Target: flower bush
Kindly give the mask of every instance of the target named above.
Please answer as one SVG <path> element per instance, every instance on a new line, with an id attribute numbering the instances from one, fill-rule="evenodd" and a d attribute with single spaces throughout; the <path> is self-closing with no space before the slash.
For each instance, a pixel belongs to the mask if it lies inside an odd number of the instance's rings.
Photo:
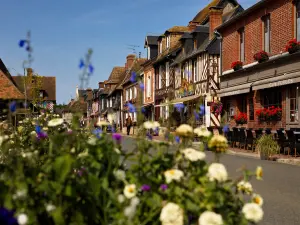
<path id="1" fill-rule="evenodd" d="M 218 116 L 222 113 L 223 105 L 221 102 L 217 101 L 218 102 L 212 102 L 211 107 L 211 112 L 217 116 Z"/>
<path id="2" fill-rule="evenodd" d="M 236 123 L 237 124 L 246 124 L 247 122 L 247 113 L 245 113 L 239 112 L 239 114 L 235 116 L 234 115 L 234 119 Z"/>
<path id="3" fill-rule="evenodd" d="M 262 121 L 276 121 L 281 120 L 282 114 L 282 109 L 279 107 L 272 106 L 270 107 L 256 110 L 256 114 L 259 120 Z"/>
<path id="4" fill-rule="evenodd" d="M 293 40 L 290 40 L 286 46 L 286 51 L 287 51 L 291 54 L 292 54 L 300 50 L 300 42 L 296 42 L 298 41 L 295 39 L 291 39 Z"/>
<path id="5" fill-rule="evenodd" d="M 192 129 L 189 125 L 183 124 L 177 129 L 174 141 L 158 143 L 147 140 L 145 136 L 148 130 L 155 128 L 160 124 L 152 122 L 145 122 L 141 128 L 135 147 L 125 151 L 122 147 L 122 136 L 118 134 L 109 135 L 100 129 L 88 128 L 82 130 L 77 122 L 80 117 L 75 116 L 70 127 L 64 125 L 62 119 L 45 114 L 37 118 L 23 120 L 14 132 L 0 134 L 0 168 L 1 172 L 0 181 L 0 203 L 8 217 L 19 224 L 44 224 L 48 225 L 73 224 L 106 224 L 117 225 L 121 224 L 166 225 L 200 224 L 204 225 L 209 224 L 244 225 L 261 221 L 263 216 L 262 199 L 259 194 L 255 193 L 250 181 L 254 176 L 261 180 L 262 170 L 255 172 L 244 170 L 239 180 L 232 180 L 225 166 L 219 162 L 219 156 L 227 150 L 228 146 L 226 138 L 220 135 L 214 135 L 201 128 Z M 217 156 L 213 163 L 206 162 L 206 152 L 191 146 L 192 137 L 196 134 L 206 138 L 202 139 Z"/>
<path id="6" fill-rule="evenodd" d="M 243 66 L 243 62 L 239 61 L 236 61 L 231 64 L 231 68 L 235 71 L 240 70 Z"/>
<path id="7" fill-rule="evenodd" d="M 264 51 L 261 51 L 257 53 L 253 56 L 254 58 L 254 60 L 258 61 L 260 63 L 267 61 L 269 58 L 269 57 L 268 53 Z"/>

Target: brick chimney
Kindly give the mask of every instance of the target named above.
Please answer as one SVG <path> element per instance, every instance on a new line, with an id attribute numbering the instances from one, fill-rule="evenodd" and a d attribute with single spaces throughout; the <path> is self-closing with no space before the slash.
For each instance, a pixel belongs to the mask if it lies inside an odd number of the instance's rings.
<path id="1" fill-rule="evenodd" d="M 27 76 L 32 76 L 33 74 L 33 69 L 31 68 L 27 68 Z"/>
<path id="2" fill-rule="evenodd" d="M 104 88 L 104 82 L 99 82 L 98 84 L 100 89 L 103 88 Z"/>
<path id="3" fill-rule="evenodd" d="M 209 35 L 210 41 L 214 36 L 214 30 L 219 26 L 223 23 L 222 22 L 223 8 L 219 7 L 210 7 L 209 16 Z"/>
<path id="4" fill-rule="evenodd" d="M 131 68 L 133 66 L 133 62 L 134 62 L 136 56 L 134 54 L 130 54 L 126 57 L 126 61 L 125 68 L 126 70 Z"/>
<path id="5" fill-rule="evenodd" d="M 199 23 L 198 22 L 190 21 L 188 25 L 189 31 L 192 32 L 196 27 Z"/>

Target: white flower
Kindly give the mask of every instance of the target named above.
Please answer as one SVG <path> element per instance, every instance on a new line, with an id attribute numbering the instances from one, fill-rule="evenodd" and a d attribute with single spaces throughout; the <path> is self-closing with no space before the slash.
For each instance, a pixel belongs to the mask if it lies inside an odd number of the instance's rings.
<path id="1" fill-rule="evenodd" d="M 199 218 L 199 224 L 202 225 L 221 225 L 225 224 L 223 222 L 222 216 L 214 212 L 208 211 L 206 211 L 202 213 Z"/>
<path id="2" fill-rule="evenodd" d="M 203 137 L 207 137 L 211 136 L 212 133 L 209 131 L 208 131 L 206 127 L 199 127 L 195 129 L 194 128 L 194 133 L 198 135 L 196 136 Z"/>
<path id="3" fill-rule="evenodd" d="M 129 206 L 124 209 L 124 215 L 130 219 L 132 219 L 134 216 L 136 211 L 136 207 L 131 205 Z"/>
<path id="4" fill-rule="evenodd" d="M 57 208 L 55 206 L 51 204 L 47 204 L 45 207 L 47 212 L 51 212 L 55 210 Z"/>
<path id="5" fill-rule="evenodd" d="M 136 185 L 134 184 L 130 184 L 126 185 L 123 192 L 126 198 L 130 199 L 136 196 Z"/>
<path id="6" fill-rule="evenodd" d="M 120 154 L 121 153 L 119 149 L 118 148 L 114 148 L 114 151 L 118 154 Z"/>
<path id="7" fill-rule="evenodd" d="M 261 196 L 257 194 L 253 194 L 252 198 L 252 202 L 258 204 L 260 206 L 262 206 L 264 202 L 262 197 Z"/>
<path id="8" fill-rule="evenodd" d="M 118 201 L 119 203 L 123 203 L 125 200 L 125 196 L 121 194 L 119 194 L 118 197 Z"/>
<path id="9" fill-rule="evenodd" d="M 131 204 L 130 202 L 131 206 L 137 206 L 140 202 L 139 198 L 137 197 L 133 197 L 131 200 Z"/>
<path id="10" fill-rule="evenodd" d="M 183 225 L 184 223 L 183 211 L 180 207 L 180 206 L 174 203 L 170 202 L 171 203 L 167 203 L 163 208 L 160 215 L 160 220 L 162 223 L 162 225 Z"/>
<path id="11" fill-rule="evenodd" d="M 262 220 L 264 214 L 262 209 L 258 204 L 254 203 L 248 203 L 244 205 L 242 211 L 246 219 L 252 222 L 258 223 L 258 222 Z"/>
<path id="12" fill-rule="evenodd" d="M 193 129 L 190 125 L 184 124 L 180 125 L 176 130 L 176 134 L 180 136 L 191 136 L 189 135 L 193 134 Z"/>
<path id="13" fill-rule="evenodd" d="M 0 148 L 5 139 L 4 136 L 0 136 Z"/>
<path id="14" fill-rule="evenodd" d="M 98 121 L 96 125 L 99 126 L 106 126 L 110 125 L 110 123 L 106 121 Z"/>
<path id="15" fill-rule="evenodd" d="M 17 219 L 19 225 L 23 225 L 27 224 L 28 220 L 28 218 L 26 214 L 20 214 Z"/>
<path id="16" fill-rule="evenodd" d="M 78 158 L 80 158 L 85 157 L 89 155 L 88 150 L 84 150 L 86 151 L 80 153 L 79 155 L 78 153 Z"/>
<path id="17" fill-rule="evenodd" d="M 223 182 L 227 180 L 228 176 L 226 169 L 224 165 L 219 163 L 212 163 L 209 167 L 207 176 L 208 176 L 210 181 L 216 181 Z"/>
<path id="18" fill-rule="evenodd" d="M 183 177 L 184 173 L 180 170 L 174 169 L 170 169 L 172 170 L 168 170 L 164 172 L 164 175 L 166 179 L 167 184 L 168 183 L 172 182 L 172 180 L 174 180 L 178 181 Z"/>
<path id="19" fill-rule="evenodd" d="M 89 144 L 95 146 L 96 145 L 97 139 L 96 137 L 93 137 L 89 138 L 90 139 L 86 142 Z"/>
<path id="20" fill-rule="evenodd" d="M 46 131 L 48 130 L 48 127 L 43 127 L 43 130 Z"/>
<path id="21" fill-rule="evenodd" d="M 184 154 L 185 158 L 191 161 L 195 161 L 204 160 L 206 155 L 205 154 L 204 152 L 196 151 L 196 150 L 192 148 L 189 148 L 185 149 L 181 152 Z"/>
<path id="22" fill-rule="evenodd" d="M 30 135 L 31 134 L 32 135 L 36 135 L 36 131 L 31 131 Z"/>
<path id="23" fill-rule="evenodd" d="M 70 151 L 70 153 L 75 153 L 76 151 L 74 146 Z"/>
<path id="24" fill-rule="evenodd" d="M 160 127 L 160 124 L 156 121 L 153 122 L 153 127 L 154 129 Z"/>
<path id="25" fill-rule="evenodd" d="M 115 177 L 120 180 L 124 181 L 126 177 L 125 171 L 121 170 L 118 170 L 114 172 Z"/>
<path id="26" fill-rule="evenodd" d="M 151 121 L 147 121 L 143 123 L 144 128 L 147 129 L 152 129 L 153 127 L 153 123 Z"/>
<path id="27" fill-rule="evenodd" d="M 251 183 L 250 183 L 246 181 L 240 181 L 237 185 L 238 190 L 246 193 L 247 194 L 251 194 L 253 190 Z"/>
<path id="28" fill-rule="evenodd" d="M 53 119 L 48 122 L 48 126 L 50 127 L 54 127 L 62 124 L 64 121 L 62 118 L 55 118 Z"/>
<path id="29" fill-rule="evenodd" d="M 23 189 L 25 190 L 19 190 L 16 192 L 17 193 L 13 195 L 13 199 L 20 199 L 25 198 L 27 194 L 27 190 Z"/>

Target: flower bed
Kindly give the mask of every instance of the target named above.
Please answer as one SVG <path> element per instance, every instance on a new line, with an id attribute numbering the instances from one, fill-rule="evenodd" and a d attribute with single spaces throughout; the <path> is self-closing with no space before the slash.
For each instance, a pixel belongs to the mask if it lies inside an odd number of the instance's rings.
<path id="1" fill-rule="evenodd" d="M 269 58 L 268 53 L 264 51 L 261 51 L 257 53 L 253 56 L 254 58 L 254 60 L 258 61 L 260 63 L 264 62 L 268 60 L 269 60 Z"/>
<path id="2" fill-rule="evenodd" d="M 64 126 L 62 118 L 54 118 L 46 114 L 37 119 L 21 121 L 20 125 L 16 130 L 6 134 L 0 134 L 0 143 L 1 147 L 0 156 L 1 161 L 0 168 L 1 172 L 0 181 L 0 202 L 2 207 L 0 217 L 0 221 L 17 221 L 21 224 L 45 224 L 49 225 L 70 224 L 109 224 L 113 225 L 124 224 L 166 225 L 201 224 L 213 224 L 244 225 L 258 222 L 263 218 L 262 198 L 254 192 L 250 180 L 253 176 L 260 180 L 263 172 L 259 166 L 255 172 L 245 170 L 238 180 L 231 180 L 225 166 L 219 162 L 219 158 L 228 148 L 226 137 L 219 135 L 214 135 L 201 129 L 194 130 L 188 125 L 184 124 L 177 128 L 174 136 L 168 136 L 169 143 L 158 143 L 146 140 L 152 138 L 148 130 L 157 127 L 157 123 L 147 122 L 140 127 L 137 146 L 128 152 L 122 150 L 122 136 L 118 134 L 109 135 L 100 129 L 79 129 L 77 122 L 80 117 L 74 116 L 71 127 Z M 191 141 L 194 135 L 199 135 L 209 149 L 215 153 L 216 158 L 213 163 L 207 163 L 203 145 L 198 149 L 191 148 Z M 131 162 L 126 168 L 124 163 Z M 167 151 L 171 146 L 173 151 Z"/>
<path id="3" fill-rule="evenodd" d="M 235 119 L 236 124 L 240 124 L 242 125 L 247 123 L 247 114 L 245 113 L 240 112 L 238 115 L 234 116 L 234 121 Z"/>
<path id="4" fill-rule="evenodd" d="M 256 110 L 256 114 L 259 120 L 262 121 L 277 121 L 281 120 L 282 114 L 282 109 L 279 107 L 272 106 L 270 107 Z"/>
<path id="5" fill-rule="evenodd" d="M 286 51 L 287 51 L 291 54 L 292 54 L 299 51 L 300 49 L 300 42 L 296 42 L 298 41 L 295 39 L 291 39 L 293 40 L 290 40 L 286 46 Z"/>
<path id="6" fill-rule="evenodd" d="M 231 68 L 235 71 L 237 71 L 241 69 L 242 69 L 243 65 L 244 64 L 240 61 L 236 61 L 231 64 Z"/>

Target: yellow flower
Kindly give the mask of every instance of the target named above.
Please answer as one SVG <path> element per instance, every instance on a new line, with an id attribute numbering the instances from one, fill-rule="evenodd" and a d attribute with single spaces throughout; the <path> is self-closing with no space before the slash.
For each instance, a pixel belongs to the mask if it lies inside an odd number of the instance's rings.
<path id="1" fill-rule="evenodd" d="M 243 192 L 247 194 L 251 194 L 253 190 L 251 183 L 250 183 L 246 181 L 240 181 L 237 185 L 238 190 Z"/>
<path id="2" fill-rule="evenodd" d="M 226 151 L 228 147 L 228 142 L 226 138 L 227 137 L 225 137 L 221 135 L 214 135 L 210 140 L 208 143 L 208 147 L 214 151 L 218 153 L 226 152 Z"/>
<path id="3" fill-rule="evenodd" d="M 172 170 L 168 170 L 164 172 L 164 177 L 165 175 L 166 181 L 167 183 L 171 183 L 173 179 L 174 180 L 179 181 L 183 176 L 184 175 L 182 171 L 180 170 L 174 169 L 170 169 Z"/>
<path id="4" fill-rule="evenodd" d="M 192 135 L 193 133 L 193 129 L 190 125 L 184 124 L 180 125 L 176 130 L 176 134 L 180 136 L 187 137 Z"/>
<path id="5" fill-rule="evenodd" d="M 128 184 L 130 185 L 126 185 L 123 192 L 126 198 L 130 199 L 134 197 L 135 195 L 136 197 L 136 185 L 134 184 Z"/>
<path id="6" fill-rule="evenodd" d="M 262 180 L 263 172 L 263 170 L 261 166 L 258 166 L 256 170 L 256 176 L 257 180 Z"/>
<path id="7" fill-rule="evenodd" d="M 252 198 L 252 202 L 258 204 L 260 206 L 264 205 L 263 204 L 263 199 L 260 195 L 256 194 L 253 194 Z"/>
<path id="8" fill-rule="evenodd" d="M 19 126 L 18 128 L 18 132 L 21 133 L 23 133 L 21 132 L 25 129 L 24 128 L 23 126 Z"/>

